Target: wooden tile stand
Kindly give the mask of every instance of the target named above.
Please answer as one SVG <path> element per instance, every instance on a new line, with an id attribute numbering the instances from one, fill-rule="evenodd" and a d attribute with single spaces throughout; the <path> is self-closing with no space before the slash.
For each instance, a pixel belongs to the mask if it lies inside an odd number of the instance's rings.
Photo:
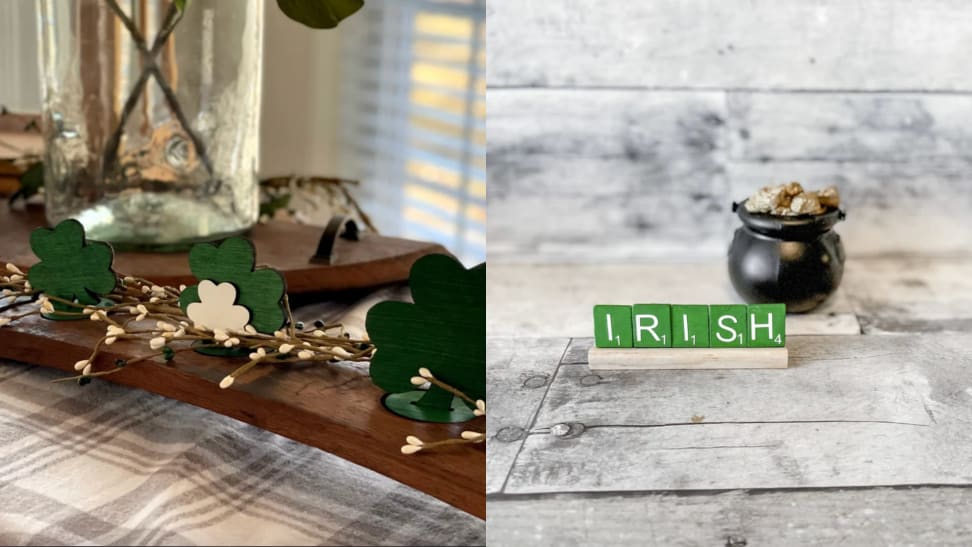
<path id="1" fill-rule="evenodd" d="M 589 367 L 593 370 L 652 370 L 675 369 L 741 369 L 788 368 L 788 351 L 786 347 L 766 348 L 604 348 L 592 347 L 588 354 Z"/>

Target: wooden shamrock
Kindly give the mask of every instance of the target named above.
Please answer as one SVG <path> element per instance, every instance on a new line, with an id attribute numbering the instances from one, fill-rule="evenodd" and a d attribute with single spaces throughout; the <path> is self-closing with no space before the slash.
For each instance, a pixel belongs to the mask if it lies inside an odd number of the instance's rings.
<path id="1" fill-rule="evenodd" d="M 377 350 L 371 362 L 370 372 L 373 383 L 391 394 L 385 398 L 385 406 L 397 414 L 424 421 L 447 422 L 465 421 L 474 417 L 466 403 L 445 390 L 433 385 L 428 391 L 415 391 L 411 380 L 422 367 L 429 369 L 436 378 L 476 399 L 485 399 L 485 292 L 486 270 L 485 263 L 468 270 L 451 257 L 444 255 L 428 255 L 418 260 L 411 269 L 409 281 L 414 303 L 388 301 L 380 303 L 369 310 L 366 321 L 367 331 Z"/>
<path id="2" fill-rule="evenodd" d="M 271 268 L 255 269 L 255 251 L 251 241 L 234 236 L 217 244 L 203 243 L 194 245 L 189 251 L 189 263 L 192 273 L 202 283 L 185 288 L 180 295 L 180 306 L 185 314 L 193 304 L 202 302 L 201 292 L 214 295 L 206 301 L 219 300 L 218 304 L 228 306 L 228 310 L 241 306 L 249 311 L 249 322 L 258 332 L 270 334 L 282 327 L 286 320 L 282 299 L 285 293 L 285 282 L 282 274 Z M 232 298 L 226 303 L 224 296 L 233 293 L 225 283 L 231 284 L 235 289 L 235 306 Z"/>
<path id="3" fill-rule="evenodd" d="M 111 270 L 114 250 L 106 243 L 86 240 L 83 225 L 75 219 L 66 219 L 51 229 L 38 227 L 30 235 L 30 248 L 41 261 L 30 268 L 27 277 L 33 289 L 48 296 L 87 305 L 97 305 L 101 300 L 100 296 L 112 292 L 117 284 L 116 274 Z M 62 312 L 80 312 L 77 308 L 52 299 L 54 310 Z M 84 317 L 51 314 L 47 317 L 60 319 Z"/>

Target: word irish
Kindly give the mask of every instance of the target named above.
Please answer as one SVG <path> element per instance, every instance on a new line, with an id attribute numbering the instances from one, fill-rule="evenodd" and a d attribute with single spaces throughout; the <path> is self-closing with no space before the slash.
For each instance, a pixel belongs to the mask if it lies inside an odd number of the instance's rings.
<path id="1" fill-rule="evenodd" d="M 784 347 L 786 342 L 785 321 L 785 304 L 721 305 L 694 305 L 636 304 L 632 306 L 622 305 L 594 305 L 595 345 L 600 348 L 681 348 Z"/>

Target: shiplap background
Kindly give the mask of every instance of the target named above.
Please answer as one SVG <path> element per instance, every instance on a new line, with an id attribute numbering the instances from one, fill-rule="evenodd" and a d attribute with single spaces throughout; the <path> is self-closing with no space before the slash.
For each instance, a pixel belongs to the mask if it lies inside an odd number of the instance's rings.
<path id="1" fill-rule="evenodd" d="M 893 253 L 966 254 L 972 242 L 972 71 L 967 60 L 972 48 L 972 3 L 962 0 L 556 0 L 489 0 L 487 6 L 488 253 L 492 262 L 565 262 L 632 261 L 723 256 L 737 222 L 729 206 L 764 184 L 797 180 L 810 187 L 838 184 L 849 218 L 837 228 L 851 257 Z"/>

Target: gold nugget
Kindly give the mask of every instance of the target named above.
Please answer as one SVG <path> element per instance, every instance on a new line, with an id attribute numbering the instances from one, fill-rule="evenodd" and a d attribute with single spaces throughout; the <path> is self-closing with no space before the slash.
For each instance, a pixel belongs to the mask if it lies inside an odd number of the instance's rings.
<path id="1" fill-rule="evenodd" d="M 819 191 L 807 191 L 797 182 L 791 182 L 786 184 L 764 187 L 747 199 L 745 206 L 746 210 L 752 213 L 760 213 L 783 216 L 817 215 L 825 213 L 829 209 L 838 208 L 840 203 L 839 192 L 835 186 L 829 186 Z"/>

